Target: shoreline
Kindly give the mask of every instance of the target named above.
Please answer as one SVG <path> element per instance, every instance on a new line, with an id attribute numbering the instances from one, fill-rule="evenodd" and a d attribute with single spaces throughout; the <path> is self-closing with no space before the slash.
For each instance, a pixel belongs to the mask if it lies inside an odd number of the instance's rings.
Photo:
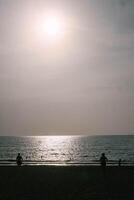
<path id="1" fill-rule="evenodd" d="M 88 167 L 93 166 L 100 166 L 100 161 L 94 161 L 84 162 L 72 161 L 68 160 L 70 161 L 62 161 L 58 160 L 60 161 L 55 160 L 57 161 L 45 160 L 24 160 L 22 164 L 22 166 L 90 166 Z M 128 166 L 134 167 L 134 161 L 123 161 L 123 160 L 120 162 L 116 160 L 115 161 L 111 160 L 112 161 L 108 161 L 107 164 L 108 167 L 117 166 L 115 167 L 123 166 L 130 167 Z M 16 166 L 17 164 L 16 165 L 16 160 L 12 160 L 10 159 L 4 160 L 5 159 L 1 160 L 0 161 L 0 166 Z"/>

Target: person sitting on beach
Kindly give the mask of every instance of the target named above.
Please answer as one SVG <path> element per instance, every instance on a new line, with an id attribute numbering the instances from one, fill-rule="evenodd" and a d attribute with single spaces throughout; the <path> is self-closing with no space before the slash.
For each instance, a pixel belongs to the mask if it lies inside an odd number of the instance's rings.
<path id="1" fill-rule="evenodd" d="M 100 158 L 100 162 L 103 172 L 105 173 L 106 168 L 106 164 L 108 160 L 106 156 L 105 157 L 105 153 L 102 153 Z"/>
<path id="2" fill-rule="evenodd" d="M 23 159 L 21 155 L 20 154 L 19 152 L 16 158 L 16 162 L 18 166 L 21 166 L 22 164 Z"/>

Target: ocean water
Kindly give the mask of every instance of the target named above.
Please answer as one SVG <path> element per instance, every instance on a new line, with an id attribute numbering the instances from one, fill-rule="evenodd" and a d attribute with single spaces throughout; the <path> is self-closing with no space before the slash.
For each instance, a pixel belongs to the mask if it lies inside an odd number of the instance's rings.
<path id="1" fill-rule="evenodd" d="M 14 160 L 18 152 L 22 154 L 24 160 L 31 160 L 36 162 L 40 161 L 49 162 L 57 162 L 86 163 L 95 161 L 99 159 L 102 152 L 105 152 L 108 159 L 113 161 L 121 159 L 127 161 L 134 161 L 134 136 L 129 136 L 126 135 L 122 136 L 41 136 L 19 137 L 0 137 L 0 160 Z"/>

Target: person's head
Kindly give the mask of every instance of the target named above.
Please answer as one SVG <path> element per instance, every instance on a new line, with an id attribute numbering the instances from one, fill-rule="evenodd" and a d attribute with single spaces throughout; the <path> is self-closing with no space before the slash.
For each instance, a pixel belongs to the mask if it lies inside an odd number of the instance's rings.
<path id="1" fill-rule="evenodd" d="M 20 153 L 18 153 L 18 156 L 20 156 Z"/>
<path id="2" fill-rule="evenodd" d="M 105 156 L 105 153 L 102 153 L 102 156 Z"/>

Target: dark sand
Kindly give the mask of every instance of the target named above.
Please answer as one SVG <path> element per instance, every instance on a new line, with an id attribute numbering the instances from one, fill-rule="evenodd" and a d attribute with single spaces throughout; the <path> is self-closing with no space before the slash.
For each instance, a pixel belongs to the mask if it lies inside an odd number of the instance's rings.
<path id="1" fill-rule="evenodd" d="M 100 167 L 76 166 L 24 166 L 20 167 L 14 166 L 10 167 L 6 166 L 0 166 L 0 200 L 62 200 L 134 200 L 134 167 L 108 167 L 106 177 L 103 177 L 102 172 Z"/>

